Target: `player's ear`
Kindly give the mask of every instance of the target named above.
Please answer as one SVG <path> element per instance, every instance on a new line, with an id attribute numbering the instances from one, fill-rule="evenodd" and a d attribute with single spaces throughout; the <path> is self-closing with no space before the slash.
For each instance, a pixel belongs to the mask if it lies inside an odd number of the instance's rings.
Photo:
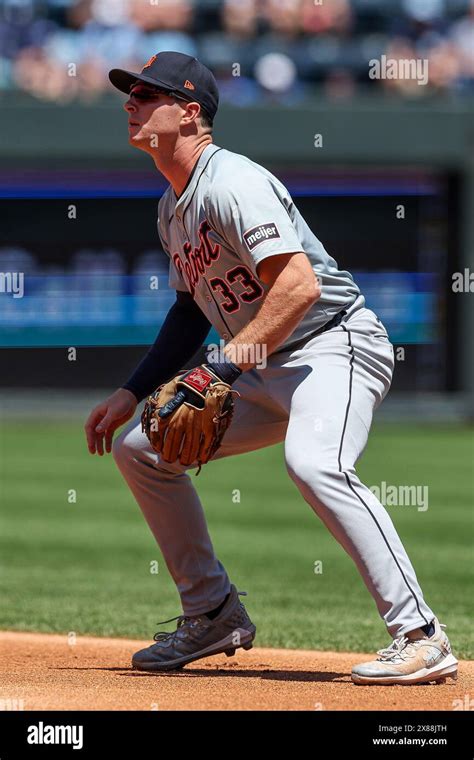
<path id="1" fill-rule="evenodd" d="M 198 119 L 199 119 L 201 108 L 200 103 L 195 102 L 182 103 L 185 112 L 183 115 L 183 120 L 185 124 L 190 124 Z"/>

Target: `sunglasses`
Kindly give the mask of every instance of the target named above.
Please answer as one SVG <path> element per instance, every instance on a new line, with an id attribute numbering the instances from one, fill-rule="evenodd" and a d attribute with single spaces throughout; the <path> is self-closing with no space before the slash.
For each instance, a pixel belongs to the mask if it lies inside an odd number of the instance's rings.
<path id="1" fill-rule="evenodd" d="M 184 97 L 181 94 L 174 91 L 167 91 L 157 88 L 152 89 L 154 90 L 143 90 L 136 92 L 130 92 L 130 96 L 141 102 L 148 102 L 156 99 L 160 95 L 164 95 L 171 96 L 179 100 L 187 102 L 191 102 L 191 100 Z"/>

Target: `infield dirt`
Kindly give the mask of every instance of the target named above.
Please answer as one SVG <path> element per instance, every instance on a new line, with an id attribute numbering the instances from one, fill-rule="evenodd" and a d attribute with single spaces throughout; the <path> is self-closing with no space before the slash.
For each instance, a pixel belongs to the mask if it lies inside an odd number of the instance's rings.
<path id="1" fill-rule="evenodd" d="M 130 659 L 134 651 L 151 643 L 135 640 L 9 632 L 0 632 L 0 709 L 49 710 L 434 710 L 474 709 L 474 661 L 460 661 L 457 683 L 448 679 L 445 684 L 408 686 L 355 686 L 350 679 L 352 664 L 373 658 L 374 653 L 359 654 L 280 649 L 255 648 L 249 651 L 237 650 L 235 657 L 218 655 L 192 663 L 181 670 L 165 674 L 152 674 L 131 670 Z"/>

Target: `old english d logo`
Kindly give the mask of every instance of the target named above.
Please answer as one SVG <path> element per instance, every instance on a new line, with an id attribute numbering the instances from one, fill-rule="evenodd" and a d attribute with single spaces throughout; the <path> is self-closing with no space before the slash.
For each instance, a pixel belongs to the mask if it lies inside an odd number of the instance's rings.
<path id="1" fill-rule="evenodd" d="M 199 243 L 198 247 L 194 247 L 189 241 L 185 242 L 182 248 L 185 259 L 182 261 L 178 252 L 173 253 L 172 259 L 175 266 L 180 275 L 185 279 L 189 291 L 193 295 L 199 282 L 201 277 L 204 275 L 206 268 L 210 268 L 219 257 L 221 252 L 221 248 L 219 244 L 214 242 L 210 236 L 211 228 L 207 219 L 203 219 L 199 227 L 198 235 Z"/>
<path id="2" fill-rule="evenodd" d="M 141 73 L 143 73 L 144 70 L 152 65 L 157 58 L 157 54 L 156 54 L 152 56 L 144 66 Z"/>
<path id="3" fill-rule="evenodd" d="M 184 82 L 184 88 L 190 89 L 191 90 L 195 90 L 195 86 L 189 80 L 186 80 L 185 84 Z"/>

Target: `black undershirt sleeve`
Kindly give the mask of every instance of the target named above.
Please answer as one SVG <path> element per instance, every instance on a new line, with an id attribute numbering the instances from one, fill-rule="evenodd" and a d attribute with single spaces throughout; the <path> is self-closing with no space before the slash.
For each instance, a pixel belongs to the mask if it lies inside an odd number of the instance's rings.
<path id="1" fill-rule="evenodd" d="M 178 372 L 182 369 L 203 344 L 211 326 L 207 318 L 193 299 L 190 293 L 182 291 L 176 291 L 176 300 L 170 309 L 155 341 L 129 379 L 122 387 L 132 392 L 139 402 L 151 393 L 161 384 L 167 382 Z"/>

